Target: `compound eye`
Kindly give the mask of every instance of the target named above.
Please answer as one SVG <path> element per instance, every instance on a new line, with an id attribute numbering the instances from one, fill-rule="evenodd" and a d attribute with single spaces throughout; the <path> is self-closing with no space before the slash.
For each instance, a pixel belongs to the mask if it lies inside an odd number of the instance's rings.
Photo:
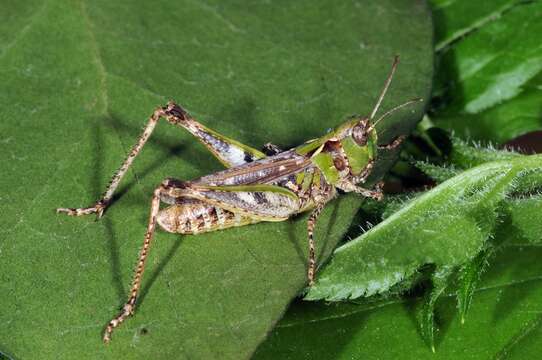
<path id="1" fill-rule="evenodd" d="M 352 136 L 355 142 L 360 146 L 364 146 L 367 144 L 368 136 L 369 135 L 367 129 L 366 123 L 363 122 L 358 124 L 352 129 Z"/>

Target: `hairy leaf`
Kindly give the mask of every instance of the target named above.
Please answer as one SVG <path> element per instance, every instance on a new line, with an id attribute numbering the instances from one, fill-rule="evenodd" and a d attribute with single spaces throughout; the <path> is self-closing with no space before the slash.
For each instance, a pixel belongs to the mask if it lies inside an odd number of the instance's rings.
<path id="1" fill-rule="evenodd" d="M 526 175 L 517 180 L 522 191 L 511 190 L 500 204 L 498 218 L 488 211 L 497 220 L 492 230 L 492 243 L 506 245 L 495 252 L 487 272 L 477 281 L 493 251 L 488 247 L 463 266 L 458 290 L 453 290 L 438 304 L 439 334 L 436 338 L 438 350 L 435 355 L 421 340 L 419 326 L 413 310 L 420 301 L 406 298 L 395 298 L 388 292 L 381 301 L 378 296 L 356 300 L 362 304 L 313 302 L 309 305 L 296 303 L 281 321 L 269 340 L 259 348 L 257 359 L 285 358 L 388 359 L 406 358 L 421 359 L 527 359 L 539 357 L 542 332 L 540 267 L 539 263 L 542 234 L 542 200 L 539 176 L 537 185 L 532 176 Z M 486 142 L 503 143 L 519 135 L 542 128 L 540 41 L 541 1 L 501 0 L 476 2 L 463 0 L 432 0 L 437 54 L 437 81 L 435 85 L 432 119 L 439 125 L 455 131 L 456 135 Z M 455 144 L 450 166 L 444 168 L 425 163 L 420 166 L 441 183 L 465 169 L 490 161 L 511 159 L 519 155 Z M 464 316 L 457 317 L 456 295 L 463 315 L 469 307 L 469 321 L 463 324 Z M 396 201 L 388 205 L 385 214 L 402 205 Z M 447 234 L 447 227 L 438 230 Z M 385 259 L 390 255 L 383 250 Z"/>
<path id="2" fill-rule="evenodd" d="M 420 335 L 419 321 L 415 316 L 415 309 L 422 305 L 423 298 L 395 297 L 380 299 L 374 297 L 357 300 L 358 304 L 350 302 L 333 303 L 315 302 L 296 302 L 278 324 L 267 341 L 258 348 L 255 359 L 363 359 L 406 359 L 435 360 L 466 359 L 480 360 L 495 359 L 510 359 L 514 360 L 535 359 L 539 357 L 542 334 L 542 269 L 540 265 L 542 246 L 525 243 L 516 243 L 505 246 L 501 251 L 496 252 L 491 264 L 476 287 L 467 320 L 464 324 L 457 315 L 456 295 L 452 290 L 444 293 L 436 308 L 439 327 L 435 341 L 436 353 L 432 352 Z M 542 220 L 541 215 L 534 220 Z"/>
<path id="3" fill-rule="evenodd" d="M 483 147 L 479 145 L 473 146 L 456 137 L 452 137 L 452 148 L 445 165 L 436 165 L 426 161 L 416 161 L 414 165 L 437 182 L 440 183 L 459 174 L 464 170 L 492 161 L 507 160 L 517 158 L 523 155 L 512 151 L 504 150 L 498 150 L 492 147 Z"/>
<path id="4" fill-rule="evenodd" d="M 531 190 L 534 183 L 542 185 L 542 155 L 533 155 L 487 163 L 464 172 L 440 185 L 412 201 L 400 210 L 361 236 L 335 250 L 332 260 L 320 273 L 316 283 L 305 296 L 307 300 L 325 299 L 334 301 L 368 296 L 386 291 L 403 279 L 409 277 L 424 264 L 433 264 L 438 267 L 462 265 L 474 258 L 484 246 L 487 239 L 493 235 L 502 203 L 510 193 Z"/>
<path id="5" fill-rule="evenodd" d="M 542 201 L 540 201 L 541 195 L 511 199 L 507 204 L 508 208 L 506 212 L 510 215 L 516 238 L 518 236 L 530 243 L 536 244 L 542 242 L 542 221 L 536 221 L 536 214 L 542 214 Z M 538 193 L 542 191 L 539 186 Z"/>
<path id="6" fill-rule="evenodd" d="M 542 334 L 541 306 L 542 302 L 542 272 L 538 262 L 542 252 L 542 210 L 542 195 L 536 194 L 528 197 L 508 198 L 505 205 L 507 209 L 499 222 L 494 241 L 485 244 L 503 244 L 499 250 L 490 247 L 484 250 L 461 270 L 457 290 L 444 291 L 438 304 L 433 303 L 433 311 L 425 311 L 426 323 L 414 316 L 416 308 L 429 310 L 428 301 L 437 293 L 431 292 L 423 298 L 414 298 L 389 294 L 360 299 L 355 302 L 302 302 L 296 302 L 279 323 L 268 340 L 260 346 L 256 354 L 255 359 L 310 359 L 314 358 L 355 359 L 373 358 L 386 359 L 406 358 L 421 359 L 524 359 L 536 358 L 540 352 L 540 341 Z M 425 344 L 424 332 L 433 332 L 436 352 Z M 460 313 L 469 309 L 468 321 L 456 314 L 458 305 Z M 438 318 L 438 333 L 431 327 L 434 316 Z M 488 257 L 492 257 L 491 266 L 486 266 Z"/>
<path id="7" fill-rule="evenodd" d="M 470 145 L 466 142 L 458 138 L 453 138 L 453 145 L 449 160 L 448 161 L 454 166 L 463 169 L 468 169 L 491 161 L 510 160 L 516 159 L 522 157 L 522 155 L 512 151 L 503 150 L 499 150 L 492 147 L 482 146 L 477 145 L 475 146 Z"/>
<path id="8" fill-rule="evenodd" d="M 435 346 L 434 342 L 435 334 L 434 318 L 435 312 L 435 308 L 437 301 L 441 296 L 449 285 L 451 276 L 455 270 L 451 267 L 444 267 L 435 270 L 431 276 L 432 284 L 433 286 L 431 290 L 427 292 L 419 315 L 420 319 L 421 334 L 434 353 L 435 351 Z"/>
<path id="9" fill-rule="evenodd" d="M 486 249 L 483 249 L 475 258 L 463 265 L 459 271 L 459 283 L 457 293 L 458 308 L 461 321 L 461 324 L 465 322 L 466 315 L 471 305 L 475 290 L 483 273 L 487 267 L 489 259 L 494 253 L 495 247 L 490 243 L 486 244 Z"/>
<path id="10" fill-rule="evenodd" d="M 457 175 L 461 172 L 461 169 L 457 168 L 452 165 L 444 166 L 432 164 L 428 162 L 422 161 L 415 162 L 415 166 L 438 183 L 441 183 Z"/>

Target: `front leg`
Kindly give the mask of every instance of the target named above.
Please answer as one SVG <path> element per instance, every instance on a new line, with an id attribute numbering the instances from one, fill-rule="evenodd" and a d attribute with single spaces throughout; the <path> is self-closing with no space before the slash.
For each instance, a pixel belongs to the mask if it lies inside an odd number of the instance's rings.
<path id="1" fill-rule="evenodd" d="M 365 188 L 358 186 L 353 187 L 353 191 L 365 197 L 371 198 L 375 200 L 380 201 L 382 200 L 384 195 L 382 190 L 384 183 L 381 181 L 376 184 L 374 190 L 365 189 Z"/>
<path id="2" fill-rule="evenodd" d="M 357 185 L 351 182 L 345 182 L 340 184 L 339 188 L 346 192 L 354 192 L 366 197 L 379 201 L 383 199 L 383 194 L 382 190 L 384 183 L 383 181 L 379 181 L 375 186 L 373 190 L 367 189 Z"/>
<path id="3" fill-rule="evenodd" d="M 323 201 L 318 203 L 312 212 L 307 222 L 308 241 L 309 249 L 309 254 L 307 276 L 308 282 L 310 286 L 314 285 L 314 279 L 316 272 L 315 246 L 313 233 L 316 226 L 316 222 L 319 216 L 326 205 L 327 201 Z"/>
<path id="4" fill-rule="evenodd" d="M 396 148 L 402 144 L 402 143 L 406 138 L 406 136 L 405 135 L 401 135 L 397 137 L 390 143 L 385 145 L 380 145 L 379 144 L 378 149 L 383 150 L 392 150 Z"/>

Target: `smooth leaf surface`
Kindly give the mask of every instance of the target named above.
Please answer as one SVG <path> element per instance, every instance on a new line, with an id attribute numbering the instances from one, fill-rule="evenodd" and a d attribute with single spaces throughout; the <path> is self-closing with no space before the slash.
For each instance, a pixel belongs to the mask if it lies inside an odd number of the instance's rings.
<path id="1" fill-rule="evenodd" d="M 403 279 L 413 276 L 420 267 L 427 264 L 433 264 L 438 268 L 459 266 L 470 261 L 481 251 L 485 243 L 493 234 L 499 215 L 501 203 L 512 192 L 528 192 L 542 184 L 542 155 L 533 155 L 506 160 L 491 162 L 475 167 L 454 177 L 411 201 L 400 210 L 361 236 L 336 249 L 332 260 L 320 273 L 314 286 L 310 289 L 305 299 L 312 300 L 326 299 L 334 301 L 369 296 L 387 291 Z"/>
<path id="2" fill-rule="evenodd" d="M 539 35 L 542 31 L 542 1 L 493 1 L 489 2 L 449 1 L 433 1 L 433 8 L 436 18 L 437 52 L 439 67 L 434 95 L 438 96 L 445 107 L 440 106 L 434 118 L 438 124 L 454 130 L 460 134 L 474 139 L 487 140 L 503 143 L 515 137 L 542 127 L 541 83 L 542 79 L 542 46 L 539 40 Z"/>
<path id="3" fill-rule="evenodd" d="M 286 2 L 267 3 L 182 1 L 178 2 L 38 1 L 4 3 L 0 16 L 0 153 L 3 175 L 0 179 L 0 259 L 0 351 L 16 358 L 248 358 L 282 314 L 290 300 L 304 287 L 306 266 L 306 217 L 278 224 L 262 224 L 194 237 L 157 233 L 147 269 L 136 315 L 115 333 L 111 346 L 103 347 L 100 331 L 126 298 L 136 254 L 142 242 L 151 192 L 164 177 L 193 178 L 221 169 L 217 161 L 183 131 L 161 123 L 121 187 L 118 197 L 103 219 L 58 217 L 53 210 L 60 206 L 85 206 L 96 200 L 138 135 L 148 115 L 169 98 L 177 100 L 207 125 L 256 148 L 269 140 L 285 148 L 320 135 L 352 113 L 368 113 L 380 91 L 394 54 L 400 54 L 402 62 L 383 106 L 384 110 L 413 97 L 427 98 L 432 74 L 431 24 L 428 10 L 424 2 L 390 0 L 376 3 Z M 346 231 L 360 201 L 357 197 L 343 197 L 329 206 L 317 225 L 318 260 L 323 261 Z M 393 115 L 380 125 L 381 142 L 413 129 L 422 112 L 422 106 Z M 377 173 L 384 173 L 392 160 L 391 154 L 381 162 Z"/>
<path id="4" fill-rule="evenodd" d="M 522 0 L 496 0 L 489 2 L 484 1 L 478 2 L 472 2 L 457 0 L 432 0 L 431 2 L 433 15 L 436 21 L 434 23 L 436 43 L 435 47 L 437 51 L 441 51 L 455 42 L 459 41 L 464 37 L 469 35 L 491 22 L 498 19 L 509 11 L 514 7 L 520 4 Z"/>
<path id="5" fill-rule="evenodd" d="M 441 126 L 453 130 L 456 134 L 467 138 L 502 144 L 518 136 L 534 131 L 542 129 L 542 73 L 539 74 L 521 87 L 522 92 L 511 99 L 503 102 L 491 108 L 474 115 L 461 112 L 444 113 L 440 113 L 435 117 L 435 121 Z"/>

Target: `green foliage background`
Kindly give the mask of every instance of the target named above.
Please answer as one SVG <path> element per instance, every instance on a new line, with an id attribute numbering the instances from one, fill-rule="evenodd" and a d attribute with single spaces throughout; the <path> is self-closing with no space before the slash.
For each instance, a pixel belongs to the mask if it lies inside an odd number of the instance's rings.
<path id="1" fill-rule="evenodd" d="M 373 359 L 410 358 L 535 359 L 542 350 L 542 294 L 540 260 L 541 211 L 539 171 L 523 177 L 525 169 L 539 169 L 539 157 L 524 161 L 516 155 L 471 147 L 455 139 L 444 165 L 418 161 L 417 165 L 439 183 L 457 174 L 469 186 L 489 192 L 470 192 L 469 205 L 478 212 L 480 222 L 449 227 L 451 222 L 435 223 L 439 247 L 416 236 L 416 230 L 400 231 L 410 218 L 393 214 L 404 205 L 401 201 L 386 202 L 382 208 L 347 195 L 329 205 L 318 224 L 317 241 L 321 264 L 345 237 L 356 237 L 347 258 L 348 277 L 367 282 L 377 295 L 345 303 L 292 301 L 305 287 L 306 249 L 306 215 L 281 224 L 262 224 L 194 237 L 157 233 L 137 314 L 115 333 L 111 346 L 101 344 L 101 330 L 125 299 L 145 227 L 151 191 L 164 177 L 193 178 L 221 169 L 219 163 L 183 131 L 161 124 L 122 185 L 115 202 L 103 219 L 62 217 L 54 214 L 55 207 L 88 205 L 99 196 L 153 109 L 172 97 L 205 124 L 256 148 L 269 141 L 286 148 L 322 134 L 353 113 L 368 113 L 380 90 L 393 56 L 400 53 L 402 61 L 382 109 L 422 96 L 426 103 L 398 113 L 379 125 L 380 142 L 387 143 L 396 135 L 409 133 L 427 109 L 426 124 L 453 132 L 456 138 L 501 146 L 513 138 L 542 128 L 542 1 L 530 1 L 402 0 L 334 2 L 330 1 L 135 1 L 7 0 L 0 2 L 0 266 L 0 358 L 142 358 Z M 389 272 L 389 264 L 415 258 L 414 268 L 424 273 L 416 266 L 429 262 L 438 267 L 424 293 L 417 288 L 407 296 L 398 295 L 416 281 L 386 286 L 359 270 L 367 252 L 387 251 L 379 268 Z M 515 169 L 507 183 L 475 176 L 475 166 L 500 159 L 500 170 Z M 460 191 L 444 183 L 432 191 L 441 191 L 439 201 L 427 201 L 416 217 L 444 211 L 438 204 L 457 198 Z M 398 223 L 384 238 L 355 228 L 378 218 L 384 210 L 385 223 Z M 461 259 L 462 275 L 455 285 L 448 286 L 446 267 L 450 259 Z M 462 243 L 462 229 L 491 236 L 500 248 L 485 248 L 485 238 Z M 388 171 L 397 154 L 385 154 L 375 173 L 375 180 Z M 342 260 L 339 254 L 321 274 L 324 280 Z M 465 220 L 463 202 L 453 209 L 458 219 Z M 336 278 L 330 284 L 344 286 L 349 282 Z M 435 128 L 426 133 L 417 130 L 426 140 Z M 403 160 L 392 171 L 407 165 Z M 406 202 L 424 201 L 421 196 Z"/>
<path id="2" fill-rule="evenodd" d="M 188 180 L 220 169 L 220 164 L 184 132 L 161 124 L 121 187 L 116 201 L 102 220 L 56 216 L 55 207 L 87 205 L 98 198 L 154 108 L 173 98 L 188 108 L 201 122 L 257 148 L 269 140 L 286 148 L 322 134 L 352 113 L 368 113 L 379 93 L 395 54 L 400 54 L 403 60 L 383 107 L 388 108 L 416 96 L 428 99 L 433 71 L 432 27 L 429 9 L 423 1 L 388 0 L 338 3 L 327 1 L 220 2 L 216 1 L 111 1 L 32 0 L 2 2 L 0 7 L 0 161 L 2 168 L 0 184 L 0 352 L 15 359 L 146 358 L 248 358 L 254 352 L 305 284 L 306 254 L 306 216 L 278 224 L 262 224 L 205 235 L 181 237 L 158 232 L 147 269 L 137 315 L 116 332 L 111 346 L 101 344 L 101 331 L 124 301 L 145 227 L 150 196 L 156 184 L 169 175 Z M 317 240 L 320 261 L 324 260 L 347 231 L 361 201 L 356 196 L 345 196 L 329 206 L 319 222 Z M 410 131 L 423 113 L 423 104 L 392 116 L 379 128 L 383 142 Z M 392 161 L 391 154 L 379 164 L 378 174 L 386 172 Z"/>

